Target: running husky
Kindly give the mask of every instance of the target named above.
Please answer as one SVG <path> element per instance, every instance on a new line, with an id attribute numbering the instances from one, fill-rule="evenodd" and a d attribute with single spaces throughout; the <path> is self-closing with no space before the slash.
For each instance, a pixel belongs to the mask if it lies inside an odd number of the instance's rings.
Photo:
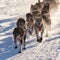
<path id="1" fill-rule="evenodd" d="M 34 23 L 33 17 L 31 13 L 27 13 L 26 15 L 26 19 L 27 31 L 30 35 L 33 33 Z"/>
<path id="2" fill-rule="evenodd" d="M 49 6 L 50 6 L 48 2 L 42 2 L 43 3 L 43 5 L 41 4 L 41 2 L 36 3 L 35 5 L 31 5 L 31 12 L 35 20 L 36 20 L 36 17 L 37 15 L 40 15 L 42 19 L 42 23 L 43 23 L 44 27 L 47 32 L 46 34 L 46 36 L 48 36 L 48 31 L 51 30 L 51 19 L 50 19 L 50 13 L 49 13 L 49 9 L 51 8 Z M 38 6 L 37 8 L 36 6 Z M 41 7 L 39 8 L 39 7 Z M 35 9 L 34 9 L 35 8 Z"/>
<path id="3" fill-rule="evenodd" d="M 35 31 L 37 39 L 37 42 L 42 42 L 44 30 L 44 27 L 42 22 L 42 18 L 39 16 L 37 16 L 36 19 L 34 26 L 35 27 Z M 39 31 L 41 34 L 39 36 Z"/>
<path id="4" fill-rule="evenodd" d="M 42 42 L 44 30 L 44 27 L 42 22 L 41 13 L 41 7 L 42 9 L 41 4 L 40 2 L 36 3 L 35 5 L 31 5 L 31 9 L 30 7 L 31 11 L 31 13 L 33 16 L 35 22 L 34 25 L 35 33 L 37 38 L 37 42 Z M 38 34 L 40 31 L 41 35 Z"/>
<path id="5" fill-rule="evenodd" d="M 25 46 L 26 35 L 25 26 L 25 20 L 23 18 L 19 18 L 17 22 L 17 26 L 18 27 L 14 28 L 13 32 L 14 40 L 15 48 L 17 48 L 17 42 L 18 40 L 20 45 L 19 52 L 20 54 L 21 52 L 21 47 L 23 43 L 24 47 L 23 49 L 26 49 Z"/>

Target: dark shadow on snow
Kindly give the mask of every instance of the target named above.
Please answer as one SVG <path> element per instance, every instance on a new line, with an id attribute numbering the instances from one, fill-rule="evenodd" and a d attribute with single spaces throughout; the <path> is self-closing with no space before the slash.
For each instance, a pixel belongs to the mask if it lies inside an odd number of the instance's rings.
<path id="1" fill-rule="evenodd" d="M 0 60 L 5 60 L 18 54 L 18 49 L 14 49 L 14 43 L 12 39 L 12 33 L 9 30 L 14 28 L 15 25 L 16 23 L 13 21 L 14 19 L 16 20 L 14 17 L 13 19 L 11 18 L 10 19 L 3 19 L 3 20 L 0 20 L 1 25 L 2 23 L 5 23 L 5 22 L 11 22 L 11 24 L 7 27 L 3 29 L 3 31 L 1 33 L 5 33 L 5 34 L 3 34 L 3 36 L 7 36 L 7 38 L 4 38 L 4 39 L 0 40 L 0 42 L 2 42 L 2 43 L 0 43 Z M 29 49 L 35 47 L 37 44 L 34 38 L 33 40 L 26 41 L 26 48 Z M 32 42 L 35 42 L 34 44 Z M 8 30 L 9 32 L 7 32 Z M 7 33 L 5 33 L 6 31 Z M 12 19 L 12 20 L 11 19 Z M 1 36 L 2 36 L 2 35 Z M 10 36 L 9 35 L 10 35 Z M 32 44 L 31 43 L 32 43 Z M 22 52 L 23 52 L 23 51 Z"/>
<path id="2" fill-rule="evenodd" d="M 33 40 L 25 42 L 27 43 L 25 44 L 30 46 L 27 46 L 28 49 L 35 47 L 38 43 L 36 40 L 37 39 L 33 39 Z M 34 41 L 34 45 L 33 43 Z M 29 45 L 29 44 L 30 44 L 31 45 Z"/>
<path id="3" fill-rule="evenodd" d="M 60 39 L 60 36 L 55 37 L 51 38 L 50 38 L 45 41 L 48 42 L 55 40 Z"/>
<path id="4" fill-rule="evenodd" d="M 7 37 L 9 38 L 6 38 L 0 41 L 5 42 L 1 44 L 0 45 L 0 59 L 2 60 L 6 60 L 6 59 L 15 55 L 16 55 L 18 50 L 15 50 L 14 47 L 12 37 Z"/>
<path id="5" fill-rule="evenodd" d="M 14 49 L 14 43 L 12 39 L 12 37 L 8 37 L 2 40 L 0 40 L 1 42 L 3 42 L 2 44 L 0 44 L 0 58 L 1 60 L 5 60 L 18 54 L 18 49 Z M 26 51 L 27 49 L 30 49 L 36 46 L 38 43 L 31 44 L 33 42 L 35 41 L 35 39 L 31 40 L 31 41 L 26 41 Z M 29 46 L 28 44 L 30 44 Z M 28 45 L 28 46 L 27 45 Z M 23 52 L 23 51 L 22 51 Z"/>
<path id="6" fill-rule="evenodd" d="M 0 20 L 0 22 L 1 24 L 7 22 L 11 22 L 15 20 L 17 20 L 17 18 L 15 17 L 11 18 L 5 19 Z"/>

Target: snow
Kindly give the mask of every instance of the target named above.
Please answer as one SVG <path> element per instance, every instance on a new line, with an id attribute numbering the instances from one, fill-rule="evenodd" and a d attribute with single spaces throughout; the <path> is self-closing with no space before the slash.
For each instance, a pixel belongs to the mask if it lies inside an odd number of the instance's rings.
<path id="1" fill-rule="evenodd" d="M 1 0 L 0 2 L 1 6 L 0 4 L 0 10 L 3 6 L 3 10 L 5 7 L 5 9 L 4 13 L 2 13 L 0 15 L 0 60 L 60 60 L 60 4 L 59 7 L 56 13 L 54 14 L 56 15 L 51 16 L 52 22 L 52 28 L 50 32 L 50 36 L 48 37 L 43 36 L 43 40 L 42 43 L 40 43 L 36 42 L 36 38 L 34 33 L 31 37 L 29 34 L 26 40 L 26 50 L 23 50 L 22 53 L 18 53 L 18 49 L 14 49 L 14 45 L 12 33 L 13 30 L 16 25 L 16 22 L 17 20 L 20 16 L 25 18 L 25 15 L 28 11 L 29 13 L 30 6 L 33 2 L 33 5 L 36 1 L 37 0 L 32 1 L 34 0 L 29 1 L 31 0 L 19 0 L 18 1 L 17 3 L 16 1 L 18 0 L 10 0 L 8 1 L 9 0 L 4 1 L 6 0 Z M 20 4 L 20 9 L 18 3 L 21 2 L 23 1 L 24 1 L 24 2 Z M 7 5 L 7 1 L 9 3 L 9 5 Z M 5 11 L 9 13 L 5 14 L 4 14 L 6 12 Z M 13 9 L 14 10 L 11 9 L 12 7 Z M 14 1 L 14 5 L 13 3 Z M 3 11 L 2 9 L 1 11 Z M 8 12 L 9 11 L 11 12 Z"/>

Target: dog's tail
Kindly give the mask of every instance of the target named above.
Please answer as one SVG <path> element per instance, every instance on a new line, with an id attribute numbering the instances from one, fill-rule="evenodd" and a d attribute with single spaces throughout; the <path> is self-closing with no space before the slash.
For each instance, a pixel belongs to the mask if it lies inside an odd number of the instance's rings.
<path id="1" fill-rule="evenodd" d="M 42 17 L 44 22 L 46 23 L 44 24 L 51 25 L 51 21 L 50 17 L 48 17 L 44 15 Z"/>

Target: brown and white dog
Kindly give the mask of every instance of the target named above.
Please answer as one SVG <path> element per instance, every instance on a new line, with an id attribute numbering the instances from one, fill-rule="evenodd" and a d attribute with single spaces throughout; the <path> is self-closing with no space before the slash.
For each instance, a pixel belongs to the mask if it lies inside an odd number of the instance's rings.
<path id="1" fill-rule="evenodd" d="M 21 47 L 23 43 L 24 47 L 23 49 L 26 49 L 25 46 L 26 35 L 25 26 L 25 20 L 23 18 L 19 18 L 17 22 L 17 26 L 18 27 L 14 28 L 13 32 L 14 40 L 15 48 L 17 48 L 17 42 L 18 40 L 20 45 L 19 52 L 20 54 L 21 52 Z"/>
<path id="2" fill-rule="evenodd" d="M 39 11 L 40 14 L 44 5 L 43 2 L 41 2 L 38 0 L 38 2 L 37 2 L 33 5 L 32 6 L 31 4 L 30 11 L 33 16 L 34 12 Z"/>
<path id="3" fill-rule="evenodd" d="M 33 17 L 31 13 L 27 13 L 26 15 L 26 19 L 27 31 L 30 35 L 33 33 L 34 26 L 34 22 Z"/>
<path id="4" fill-rule="evenodd" d="M 37 42 L 42 42 L 44 29 L 43 22 L 42 24 L 41 12 L 42 7 L 40 2 L 36 3 L 35 5 L 31 5 L 30 12 L 31 10 L 31 13 L 33 16 L 35 22 L 34 25 L 35 33 L 37 38 Z M 40 31 L 41 35 L 39 36 L 38 32 L 39 33 Z"/>
<path id="5" fill-rule="evenodd" d="M 42 18 L 39 16 L 40 17 L 36 17 L 36 21 L 34 25 L 35 29 L 35 33 L 37 38 L 37 42 L 42 42 L 44 30 L 44 27 L 42 22 Z M 39 34 L 40 31 L 40 36 Z"/>
<path id="6" fill-rule="evenodd" d="M 39 15 L 41 16 L 44 27 L 46 31 L 46 36 L 50 35 L 48 33 L 50 29 L 51 31 L 51 22 L 49 10 L 50 9 L 49 5 L 50 6 L 48 2 L 44 3 L 45 2 L 39 2 L 34 5 L 31 5 L 31 9 L 30 7 L 31 11 L 31 12 L 33 16 L 35 20 L 36 18 L 36 16 Z M 42 4 L 43 4 L 43 5 L 42 6 Z"/>

